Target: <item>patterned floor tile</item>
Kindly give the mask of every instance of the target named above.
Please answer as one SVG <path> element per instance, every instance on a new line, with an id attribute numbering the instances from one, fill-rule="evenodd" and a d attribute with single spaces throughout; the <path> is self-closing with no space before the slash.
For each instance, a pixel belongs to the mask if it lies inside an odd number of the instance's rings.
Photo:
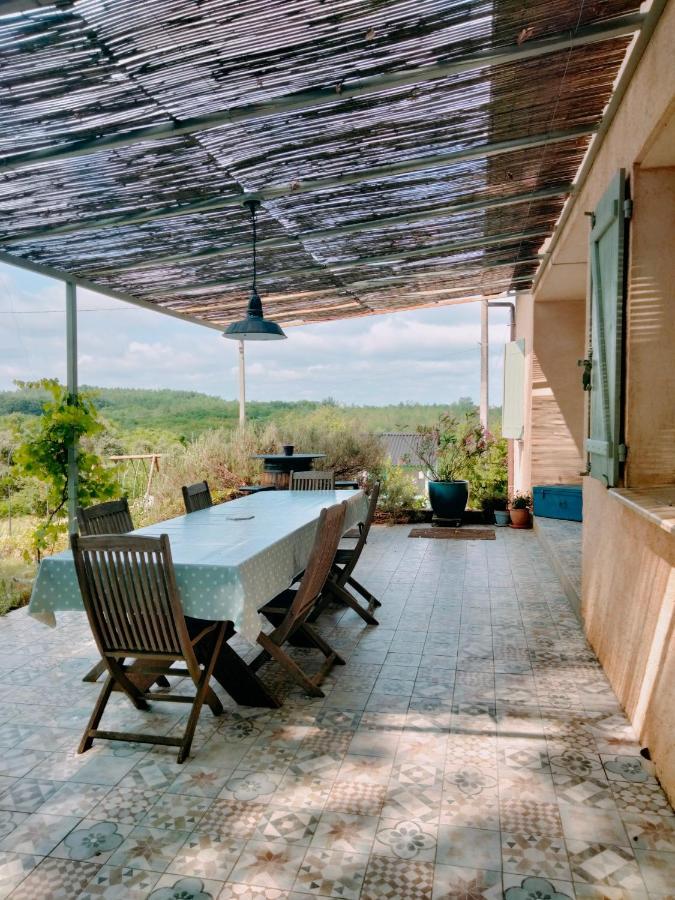
<path id="1" fill-rule="evenodd" d="M 326 809 L 359 815 L 365 815 L 380 816 L 387 793 L 387 786 L 379 784 L 351 784 L 347 782 L 336 782 L 331 789 L 325 803 Z"/>
<path id="2" fill-rule="evenodd" d="M 434 867 L 432 863 L 391 858 L 375 855 L 370 858 L 360 900 L 431 900 L 433 887 Z"/>
<path id="3" fill-rule="evenodd" d="M 599 809 L 587 807 L 582 808 L 564 803 L 559 803 L 559 809 L 564 833 L 566 840 L 582 840 L 621 845 L 627 845 L 626 834 L 623 823 L 616 809 Z"/>
<path id="4" fill-rule="evenodd" d="M 47 753 L 17 747 L 3 749 L 0 759 L 0 775 L 17 777 L 21 777 L 29 773 L 48 757 Z"/>
<path id="5" fill-rule="evenodd" d="M 192 797 L 178 794 L 168 793 L 160 797 L 148 811 L 141 823 L 145 827 L 192 831 L 195 828 L 213 801 L 209 798 L 201 797 Z"/>
<path id="6" fill-rule="evenodd" d="M 577 806 L 585 806 L 606 809 L 615 809 L 614 795 L 608 781 L 603 777 L 581 777 L 564 773 L 564 774 L 553 774 L 553 782 L 559 802 Z"/>
<path id="7" fill-rule="evenodd" d="M 59 815 L 87 816 L 108 793 L 111 789 L 106 786 L 81 784 L 66 782 L 40 807 L 40 812 Z"/>
<path id="8" fill-rule="evenodd" d="M 503 870 L 510 873 L 541 876 L 571 880 L 571 876 L 565 844 L 562 839 L 546 835 L 505 833 L 501 834 Z"/>
<path id="9" fill-rule="evenodd" d="M 260 803 L 218 799 L 213 801 L 199 822 L 197 827 L 199 831 L 214 832 L 242 839 L 251 837 L 262 815 L 268 807 Z"/>
<path id="10" fill-rule="evenodd" d="M 277 789 L 282 777 L 280 773 L 251 772 L 236 773 L 229 778 L 219 795 L 219 799 L 226 799 L 244 802 L 254 802 L 261 803 L 268 802 Z"/>
<path id="11" fill-rule="evenodd" d="M 60 842 L 80 821 L 78 817 L 45 815 L 41 813 L 34 813 L 28 817 L 0 842 L 0 849 L 19 853 L 41 855 L 48 855 Z"/>
<path id="12" fill-rule="evenodd" d="M 387 791 L 381 815 L 388 818 L 413 819 L 425 822 L 437 822 L 440 814 L 442 791 L 438 788 L 417 787 L 390 783 Z"/>
<path id="13" fill-rule="evenodd" d="M 7 897 L 16 886 L 20 884 L 35 867 L 41 861 L 41 857 L 30 854 L 20 854 L 4 851 L 0 851 L 0 897 Z"/>
<path id="14" fill-rule="evenodd" d="M 644 890 L 645 886 L 633 851 L 629 848 L 582 841 L 567 841 L 570 864 L 573 880 L 591 884 L 622 888 L 626 890 Z"/>
<path id="15" fill-rule="evenodd" d="M 21 824 L 28 818 L 29 813 L 18 812 L 6 810 L 0 810 L 0 841 L 8 836 Z"/>
<path id="16" fill-rule="evenodd" d="M 650 813 L 667 816 L 672 815 L 673 811 L 662 789 L 657 784 L 633 784 L 628 782 L 612 781 L 610 785 L 615 803 L 621 814 L 628 813 Z"/>
<path id="17" fill-rule="evenodd" d="M 337 781 L 344 781 L 354 784 L 386 784 L 389 780 L 392 770 L 392 762 L 388 759 L 376 756 L 356 756 L 346 755 L 337 774 Z"/>
<path id="18" fill-rule="evenodd" d="M 146 757 L 134 765 L 119 782 L 120 787 L 127 788 L 148 789 L 158 791 L 167 789 L 181 772 L 173 759 L 169 761 L 151 757 Z"/>
<path id="19" fill-rule="evenodd" d="M 432 900 L 502 900 L 502 877 L 500 870 L 483 870 L 457 866 L 435 865 Z M 531 900 L 539 900 L 538 897 Z"/>
<path id="20" fill-rule="evenodd" d="M 228 768 L 204 766 L 196 762 L 189 762 L 168 788 L 168 792 L 193 796 L 217 797 L 233 774 L 233 770 Z"/>
<path id="21" fill-rule="evenodd" d="M 305 847 L 279 842 L 249 841 L 245 846 L 234 868 L 229 877 L 229 881 L 265 887 L 288 890 L 292 887 L 306 851 Z"/>
<path id="22" fill-rule="evenodd" d="M 279 841 L 308 846 L 315 832 L 319 821 L 319 815 L 314 813 L 301 810 L 285 810 L 274 807 L 264 807 L 252 836 L 256 841 Z"/>
<path id="23" fill-rule="evenodd" d="M 332 811 L 325 811 L 321 816 L 311 841 L 311 846 L 326 849 L 362 853 L 370 852 L 378 825 L 378 819 L 373 816 L 362 816 Z"/>
<path id="24" fill-rule="evenodd" d="M 675 816 L 660 816 L 652 814 L 629 814 L 622 815 L 624 825 L 630 841 L 630 845 L 635 849 L 662 851 L 675 853 Z"/>
<path id="25" fill-rule="evenodd" d="M 317 894 L 323 897 L 338 897 L 347 900 L 358 900 L 365 877 L 369 859 L 367 854 L 333 851 L 317 848 L 310 848 L 304 857 L 294 885 L 294 889 L 302 893 Z"/>
<path id="26" fill-rule="evenodd" d="M 482 791 L 479 795 L 464 793 L 457 785 L 451 784 L 443 790 L 441 805 L 440 819 L 441 823 L 461 827 L 472 827 L 498 831 L 500 827 L 499 800 L 496 789 Z"/>
<path id="27" fill-rule="evenodd" d="M 219 896 L 218 900 L 288 900 L 295 899 L 295 895 L 292 895 L 286 891 L 270 888 L 240 884 L 225 883 Z"/>
<path id="28" fill-rule="evenodd" d="M 0 809 L 27 812 L 34 812 L 39 808 L 62 787 L 62 782 L 48 781 L 28 778 L 19 780 L 6 787 L 0 796 Z"/>
<path id="29" fill-rule="evenodd" d="M 91 818 L 108 820 L 128 824 L 138 824 L 157 800 L 158 795 L 156 790 L 137 788 L 120 788 L 116 787 L 111 789 L 89 814 Z"/>
<path id="30" fill-rule="evenodd" d="M 28 876 L 13 893 L 12 897 L 21 900 L 70 900 L 79 895 L 97 871 L 97 867 L 91 863 L 60 859 L 49 858 L 43 860 Z"/>
<path id="31" fill-rule="evenodd" d="M 622 781 L 639 784 L 656 784 L 655 778 L 647 773 L 642 757 L 638 756 L 627 756 L 623 755 L 611 756 L 603 755 L 601 758 L 607 778 L 611 781 Z"/>
<path id="32" fill-rule="evenodd" d="M 674 894 L 675 876 L 675 854 L 649 850 L 635 849 L 635 855 L 646 886 L 651 895 L 667 898 L 672 898 Z"/>
<path id="33" fill-rule="evenodd" d="M 160 877 L 158 873 L 124 867 L 116 867 L 103 865 L 93 876 L 84 889 L 78 900 L 95 900 L 100 897 L 106 900 L 145 900 Z"/>
<path id="34" fill-rule="evenodd" d="M 544 802 L 533 800 L 520 800 L 509 798 L 500 798 L 500 816 L 502 829 L 508 832 L 544 834 L 562 836 L 562 826 L 560 818 L 558 804 L 551 802 Z"/>
<path id="35" fill-rule="evenodd" d="M 501 869 L 501 849 L 499 833 L 482 829 L 460 827 L 449 825 L 441 824 L 438 833 L 438 846 L 436 860 L 441 864 L 492 870 Z"/>
<path id="36" fill-rule="evenodd" d="M 204 878 L 214 880 L 225 881 L 242 852 L 245 841 L 241 839 L 237 840 L 218 833 L 193 832 L 186 841 L 169 865 L 168 870 L 173 873 Z"/>
<path id="37" fill-rule="evenodd" d="M 549 900 L 574 900 L 576 891 L 571 882 L 557 880 L 553 882 L 546 878 L 538 876 L 528 876 L 524 878 L 520 875 L 516 875 L 505 873 L 503 877 L 504 890 L 503 894 L 504 900 Z M 624 900 L 628 900 L 627 896 Z"/>
<path id="38" fill-rule="evenodd" d="M 83 819 L 57 846 L 50 855 L 60 858 L 93 862 L 99 865 L 107 862 L 112 853 L 122 844 L 124 839 L 132 831 L 132 826 L 111 822 L 89 819 Z"/>
<path id="39" fill-rule="evenodd" d="M 391 856 L 401 859 L 414 859 L 422 861 L 433 861 L 435 857 L 438 830 L 436 826 L 412 820 L 402 820 L 381 818 L 378 824 L 373 852 L 382 855 Z"/>
<path id="40" fill-rule="evenodd" d="M 164 872 L 178 852 L 188 836 L 188 832 L 174 831 L 166 829 L 154 829 L 137 826 L 130 833 L 118 849 L 114 852 L 109 861 L 111 866 L 123 866 L 160 872 Z"/>
<path id="41" fill-rule="evenodd" d="M 302 809 L 319 813 L 325 804 L 330 792 L 330 783 L 319 777 L 310 776 L 300 777 L 288 774 L 282 778 L 277 789 L 270 797 L 270 805 L 286 809 Z"/>
<path id="42" fill-rule="evenodd" d="M 153 890 L 148 896 L 148 900 L 215 900 L 220 894 L 223 886 L 222 882 L 207 880 L 197 877 L 177 877 L 173 875 L 163 875 L 158 880 Z"/>

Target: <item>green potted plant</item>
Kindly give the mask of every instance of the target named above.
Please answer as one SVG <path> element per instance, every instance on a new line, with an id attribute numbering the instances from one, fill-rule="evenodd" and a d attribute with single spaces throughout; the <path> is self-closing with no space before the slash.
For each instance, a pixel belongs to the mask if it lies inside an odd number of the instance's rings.
<path id="1" fill-rule="evenodd" d="M 473 460 L 485 453 L 488 445 L 488 439 L 484 429 L 470 413 L 463 421 L 447 413 L 440 415 L 437 425 L 431 426 L 421 426 L 417 429 L 420 436 L 416 453 L 426 467 L 430 476 L 428 488 L 431 507 L 437 518 L 460 523 L 468 501 L 469 493 L 469 481 L 462 477 Z"/>
<path id="2" fill-rule="evenodd" d="M 510 511 L 511 527 L 518 528 L 530 528 L 530 511 L 532 504 L 532 498 L 530 494 L 524 493 L 515 493 L 510 504 Z"/>
<path id="3" fill-rule="evenodd" d="M 507 526 L 510 522 L 510 514 L 508 508 L 508 501 L 506 496 L 500 493 L 489 497 L 483 500 L 482 507 L 486 523 L 491 524 L 493 523 L 499 526 Z"/>

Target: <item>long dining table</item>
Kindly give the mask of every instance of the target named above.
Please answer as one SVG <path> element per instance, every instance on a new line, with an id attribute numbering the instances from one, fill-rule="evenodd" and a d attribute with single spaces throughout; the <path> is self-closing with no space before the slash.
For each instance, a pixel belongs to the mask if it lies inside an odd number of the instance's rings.
<path id="1" fill-rule="evenodd" d="M 332 491 L 274 491 L 262 492 L 138 529 L 132 534 L 150 536 L 169 535 L 176 577 L 185 616 L 196 621 L 224 621 L 230 623 L 229 638 L 236 632 L 254 646 L 263 627 L 260 608 L 289 587 L 306 567 L 315 535 L 321 509 L 346 500 L 345 532 L 365 520 L 368 500 L 362 491 L 336 490 Z M 58 611 L 84 610 L 71 552 L 67 550 L 41 560 L 29 605 L 28 614 L 54 627 Z M 257 706 L 277 706 L 277 702 L 240 656 L 225 643 L 213 675 L 237 703 Z"/>

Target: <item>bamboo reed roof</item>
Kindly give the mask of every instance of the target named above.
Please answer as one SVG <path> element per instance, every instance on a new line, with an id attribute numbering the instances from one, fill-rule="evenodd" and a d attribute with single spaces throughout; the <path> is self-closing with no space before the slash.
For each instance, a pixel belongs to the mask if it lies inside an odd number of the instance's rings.
<path id="1" fill-rule="evenodd" d="M 551 234 L 603 111 L 630 40 L 642 23 L 637 0 L 185 0 L 136 0 L 0 0 L 0 258 L 61 274 L 112 294 L 219 327 L 243 315 L 250 286 L 250 223 L 243 199 L 259 196 L 259 287 L 267 316 L 286 326 L 493 295 L 529 286 L 539 264 L 541 243 Z"/>

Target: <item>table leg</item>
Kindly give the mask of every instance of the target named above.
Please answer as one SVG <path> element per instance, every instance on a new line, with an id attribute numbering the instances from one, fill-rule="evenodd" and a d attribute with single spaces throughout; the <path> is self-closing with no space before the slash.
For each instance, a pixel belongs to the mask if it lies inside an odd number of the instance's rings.
<path id="1" fill-rule="evenodd" d="M 247 664 L 226 642 L 234 635 L 234 627 L 229 622 L 224 641 L 213 671 L 213 677 L 239 705 L 270 708 L 277 708 L 282 705 L 265 686 Z M 193 637 L 211 623 L 186 617 L 188 632 Z M 215 632 L 204 637 L 195 648 L 195 652 L 200 662 L 200 651 L 211 650 L 211 643 L 214 639 Z"/>

